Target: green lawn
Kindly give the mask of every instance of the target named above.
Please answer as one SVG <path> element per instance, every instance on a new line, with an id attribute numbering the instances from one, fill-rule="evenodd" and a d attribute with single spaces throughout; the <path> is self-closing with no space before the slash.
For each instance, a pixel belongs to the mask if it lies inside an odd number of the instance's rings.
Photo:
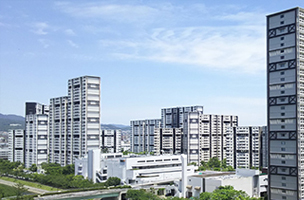
<path id="1" fill-rule="evenodd" d="M 40 184 L 41 183 L 32 182 L 23 180 L 13 179 L 15 178 L 4 177 L 0 177 L 0 179 L 13 182 L 18 183 L 23 183 L 21 184 L 37 188 L 42 189 L 49 191 L 54 191 L 61 190 L 62 192 L 62 189 L 52 187 Z"/>
<path id="2" fill-rule="evenodd" d="M 0 184 L 0 199 L 3 197 L 14 196 L 16 195 L 15 188 L 10 186 Z"/>

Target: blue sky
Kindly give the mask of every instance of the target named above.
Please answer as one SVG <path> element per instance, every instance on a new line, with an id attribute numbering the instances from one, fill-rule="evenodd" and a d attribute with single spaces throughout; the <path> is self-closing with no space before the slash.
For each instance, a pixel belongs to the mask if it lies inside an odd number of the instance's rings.
<path id="1" fill-rule="evenodd" d="M 0 113 L 24 115 L 24 105 L 26 101 L 35 101 L 48 104 L 50 98 L 67 95 L 67 79 L 85 75 L 100 76 L 102 81 L 102 123 L 129 124 L 130 120 L 141 119 L 160 118 L 160 108 L 193 105 L 203 105 L 205 114 L 226 114 L 239 115 L 239 125 L 266 125 L 266 119 L 266 42 L 265 35 L 267 14 L 298 6 L 303 7 L 303 0 L 267 0 L 201 1 L 195 0 L 177 1 L 151 0 L 117 1 L 113 0 L 93 1 L 35 1 L 1 0 L 0 8 Z"/>

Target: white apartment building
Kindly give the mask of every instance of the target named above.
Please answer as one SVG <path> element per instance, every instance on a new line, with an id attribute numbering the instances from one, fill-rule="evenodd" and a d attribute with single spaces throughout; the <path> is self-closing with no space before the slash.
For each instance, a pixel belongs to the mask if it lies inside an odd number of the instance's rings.
<path id="1" fill-rule="evenodd" d="M 304 199 L 304 104 L 304 9 L 298 7 L 272 14 L 267 16 L 267 113 L 268 119 L 267 123 L 269 135 L 269 153 L 268 172 L 269 188 L 268 199 L 282 199 L 293 200 Z"/>
<path id="2" fill-rule="evenodd" d="M 180 107 L 162 108 L 161 111 L 161 118 L 162 128 L 183 128 L 183 124 L 188 115 L 189 112 L 203 112 L 203 106 L 183 106 L 185 107 Z"/>
<path id="3" fill-rule="evenodd" d="M 156 154 L 156 155 L 163 154 L 182 154 L 183 152 L 182 147 L 183 149 L 183 129 L 181 128 L 155 128 L 154 135 L 154 145 L 155 149 L 154 150 Z"/>
<path id="4" fill-rule="evenodd" d="M 184 123 L 184 138 L 183 142 L 184 146 L 184 153 L 188 155 L 188 163 L 195 162 L 199 164 L 201 161 L 208 162 L 210 158 L 214 157 L 218 157 L 219 161 L 225 159 L 227 154 L 226 133 L 226 129 L 229 127 L 234 127 L 238 125 L 238 117 L 230 115 L 220 115 L 204 114 L 200 112 L 190 112 L 188 116 L 187 123 Z"/>
<path id="5" fill-rule="evenodd" d="M 161 182 L 169 182 L 178 179 L 178 180 L 182 178 L 182 161 L 183 157 L 180 155 L 171 155 L 149 156 L 137 156 L 133 155 L 129 156 L 123 156 L 122 153 L 107 154 L 103 154 L 96 150 L 90 150 L 88 156 L 82 158 L 75 161 L 75 175 L 83 175 L 84 177 L 96 182 L 106 181 L 107 178 L 112 177 L 117 177 L 121 179 L 122 183 L 135 185 L 138 184 L 151 184 Z M 191 166 L 184 165 L 186 166 L 186 175 L 194 174 L 195 166 L 191 165 Z M 185 160 L 186 163 L 186 157 Z"/>
<path id="6" fill-rule="evenodd" d="M 11 129 L 10 131 L 9 129 L 8 140 L 8 146 L 9 150 L 8 155 L 8 160 L 11 162 L 18 162 L 24 163 L 25 141 L 25 130 L 21 129 Z"/>
<path id="7" fill-rule="evenodd" d="M 130 122 L 131 130 L 131 135 L 130 139 L 131 147 L 131 151 L 135 153 L 144 152 L 144 151 L 149 152 L 154 152 L 154 132 L 155 128 L 159 128 L 161 125 L 161 119 L 148 119 L 144 120 L 135 120 Z"/>
<path id="8" fill-rule="evenodd" d="M 58 163 L 64 167 L 67 163 L 68 147 L 67 149 L 68 139 L 67 129 L 68 115 L 68 97 L 66 96 L 67 97 L 62 97 L 54 98 L 50 99 L 49 123 L 49 156 L 50 162 L 54 163 Z"/>
<path id="9" fill-rule="evenodd" d="M 240 126 L 236 127 L 228 127 L 226 130 L 226 158 L 227 164 L 231 166 L 236 169 L 239 168 L 245 168 L 249 169 L 252 167 L 260 167 L 260 136 L 262 132 L 262 127 L 254 126 Z"/>
<path id="10" fill-rule="evenodd" d="M 26 102 L 26 113 L 25 118 L 26 122 L 25 127 L 26 127 L 25 132 L 25 146 L 24 159 L 25 167 L 28 168 L 33 164 L 39 165 L 44 162 L 48 162 L 48 119 L 49 107 L 35 102 Z"/>
<path id="11" fill-rule="evenodd" d="M 101 150 L 105 153 L 117 153 L 121 152 L 122 148 L 121 141 L 121 130 L 119 129 L 115 130 L 101 130 L 100 139 L 100 146 Z"/>
<path id="12" fill-rule="evenodd" d="M 68 80 L 68 96 L 53 98 L 50 101 L 50 129 L 49 133 L 50 143 L 50 161 L 60 163 L 61 165 L 72 164 L 76 158 L 81 157 L 87 153 L 91 149 L 99 149 L 100 147 L 100 77 L 90 76 L 84 76 Z"/>

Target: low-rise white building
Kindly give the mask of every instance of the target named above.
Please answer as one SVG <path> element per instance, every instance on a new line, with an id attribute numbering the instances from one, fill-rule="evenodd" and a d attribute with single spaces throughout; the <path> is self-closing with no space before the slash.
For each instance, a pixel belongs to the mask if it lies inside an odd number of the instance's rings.
<path id="1" fill-rule="evenodd" d="M 195 175 L 189 175 L 185 181 L 184 185 L 187 185 L 181 190 L 185 197 L 189 198 L 192 197 L 199 197 L 199 194 L 203 192 L 212 192 L 220 186 L 227 186 L 229 185 L 234 187 L 234 189 L 239 190 L 245 191 L 250 197 L 260 197 L 260 194 L 263 193 L 266 188 L 267 184 L 267 175 L 260 175 L 260 172 L 258 170 L 242 169 L 237 169 L 236 172 L 225 172 L 205 171 Z"/>
<path id="2" fill-rule="evenodd" d="M 188 158 L 186 156 L 176 155 L 146 156 L 130 155 L 123 155 L 120 153 L 104 154 L 100 153 L 100 150 L 90 150 L 87 156 L 83 158 L 77 159 L 75 162 L 75 175 L 82 175 L 96 183 L 105 181 L 109 177 L 117 177 L 121 179 L 122 183 L 135 185 L 138 184 L 150 184 L 161 182 L 167 182 L 182 178 L 182 164 L 182 160 Z M 185 173 L 188 175 L 190 174 L 194 174 L 195 166 L 191 165 L 186 167 L 187 169 Z"/>

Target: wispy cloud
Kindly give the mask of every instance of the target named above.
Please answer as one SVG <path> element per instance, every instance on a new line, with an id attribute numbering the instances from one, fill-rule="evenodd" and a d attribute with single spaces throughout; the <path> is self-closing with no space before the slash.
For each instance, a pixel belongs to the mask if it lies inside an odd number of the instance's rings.
<path id="1" fill-rule="evenodd" d="M 224 70 L 234 70 L 243 73 L 255 73 L 264 72 L 265 56 L 265 37 L 264 18 L 265 14 L 258 11 L 246 11 L 237 6 L 230 5 L 218 7 L 208 7 L 204 4 L 176 6 L 169 3 L 137 5 L 129 4 L 111 4 L 102 2 L 96 3 L 78 3 L 56 2 L 56 8 L 65 13 L 73 17 L 85 20 L 89 19 L 95 22 L 82 28 L 92 33 L 108 33 L 112 32 L 117 33 L 114 37 L 104 37 L 108 39 L 99 40 L 99 46 L 111 55 L 123 59 L 135 59 L 177 64 L 184 64 L 202 69 L 208 68 Z M 110 26 L 108 27 L 100 26 L 100 21 L 123 22 L 124 30 L 118 26 Z M 192 26 L 193 24 L 198 25 L 197 20 L 201 20 L 201 26 Z"/>
<path id="2" fill-rule="evenodd" d="M 66 29 L 65 31 L 64 29 L 64 33 L 69 36 L 74 36 L 77 34 L 71 29 Z"/>
<path id="3" fill-rule="evenodd" d="M 33 29 L 32 30 L 33 33 L 40 35 L 44 35 L 48 34 L 47 29 L 51 28 L 50 27 L 46 22 L 37 22 L 35 23 L 34 23 L 31 25 Z"/>
<path id="4" fill-rule="evenodd" d="M 77 44 L 70 40 L 67 40 L 68 44 L 72 47 L 76 48 L 80 48 L 79 47 Z"/>
<path id="5" fill-rule="evenodd" d="M 127 21 L 142 20 L 143 18 L 147 18 L 151 15 L 155 15 L 157 10 L 151 7 L 143 5 L 113 4 L 99 3 L 91 3 L 73 4 L 61 2 L 58 2 L 54 5 L 63 12 L 64 12 L 75 17 L 88 18 L 97 18 L 105 20 L 111 20 L 129 22 Z"/>
<path id="6" fill-rule="evenodd" d="M 107 41 L 101 40 L 100 44 L 106 47 L 111 46 L 113 50 L 117 50 L 112 54 L 124 59 L 144 59 L 153 61 L 192 65 L 201 68 L 226 69 L 235 69 L 241 72 L 254 73 L 264 71 L 265 52 L 264 47 L 265 43 L 262 31 L 265 27 L 261 26 L 232 26 L 223 28 L 205 27 L 191 27 L 175 29 L 156 29 L 152 31 L 149 37 L 144 40 L 137 40 Z"/>
<path id="7" fill-rule="evenodd" d="M 45 39 L 38 39 L 38 41 L 43 47 L 44 48 L 48 48 L 50 45 L 49 41 Z"/>

